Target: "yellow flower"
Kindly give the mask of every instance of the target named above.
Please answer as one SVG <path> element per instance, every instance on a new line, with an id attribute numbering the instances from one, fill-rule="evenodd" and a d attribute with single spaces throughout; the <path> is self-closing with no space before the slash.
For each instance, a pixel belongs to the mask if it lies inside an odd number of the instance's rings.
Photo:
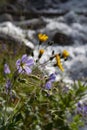
<path id="1" fill-rule="evenodd" d="M 39 52 L 40 56 L 41 55 L 44 53 L 44 49 L 40 49 Z"/>
<path id="2" fill-rule="evenodd" d="M 41 42 L 45 42 L 48 38 L 49 37 L 45 34 L 40 34 L 42 33 L 38 34 L 38 38 L 40 41 Z"/>
<path id="3" fill-rule="evenodd" d="M 55 56 L 57 63 L 57 65 L 62 72 L 64 71 L 64 69 L 62 65 L 61 60 L 59 54 L 56 54 Z"/>
<path id="4" fill-rule="evenodd" d="M 40 49 L 39 51 L 39 55 L 38 58 L 40 59 L 42 56 L 44 52 L 44 49 Z"/>
<path id="5" fill-rule="evenodd" d="M 65 59 L 70 55 L 68 51 L 66 50 L 65 49 L 62 53 L 62 57 Z"/>

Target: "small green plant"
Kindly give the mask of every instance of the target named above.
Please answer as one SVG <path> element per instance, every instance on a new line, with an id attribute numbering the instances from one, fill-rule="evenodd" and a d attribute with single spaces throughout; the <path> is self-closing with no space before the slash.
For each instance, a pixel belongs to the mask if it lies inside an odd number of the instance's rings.
<path id="1" fill-rule="evenodd" d="M 5 50 L 4 50 L 3 54 L 1 50 L 1 54 L 2 62 L 0 65 L 1 74 L 0 75 L 0 130 L 79 130 L 80 127 L 83 126 L 87 116 L 87 105 L 85 102 L 81 102 L 81 100 L 86 94 L 87 86 L 78 81 L 78 83 L 71 84 L 67 84 L 62 81 L 56 81 L 57 72 L 49 74 L 48 76 L 45 67 L 49 62 L 52 63 L 53 67 L 57 67 L 60 71 L 64 72 L 64 66 L 63 68 L 62 62 L 67 60 L 69 56 L 69 51 L 68 53 L 65 49 L 64 51 L 60 53 L 55 53 L 53 50 L 50 57 L 42 63 L 40 61 L 43 57 L 46 49 L 42 47 L 42 43 L 44 43 L 48 38 L 48 36 L 44 34 L 39 34 L 38 37 L 39 38 L 38 51 L 37 59 L 34 58 L 35 54 L 33 50 L 30 55 L 24 54 L 21 56 L 22 53 L 13 55 L 14 54 L 10 55 L 6 55 Z M 46 45 L 51 46 L 52 46 L 52 42 L 47 41 Z"/>

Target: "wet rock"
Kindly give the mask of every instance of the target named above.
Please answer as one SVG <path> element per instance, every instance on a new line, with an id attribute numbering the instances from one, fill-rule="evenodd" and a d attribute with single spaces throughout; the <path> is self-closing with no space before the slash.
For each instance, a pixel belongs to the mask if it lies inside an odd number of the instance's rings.
<path id="1" fill-rule="evenodd" d="M 61 3 L 64 3 L 70 1 L 68 0 L 60 0 Z"/>
<path id="2" fill-rule="evenodd" d="M 13 19 L 12 16 L 10 14 L 6 13 L 1 15 L 0 16 L 0 22 L 11 21 L 12 23 Z"/>
<path id="3" fill-rule="evenodd" d="M 54 43 L 58 43 L 58 45 L 69 45 L 73 44 L 73 41 L 71 37 L 63 33 L 59 32 L 58 32 L 56 33 L 55 33 L 52 39 L 54 42 Z"/>

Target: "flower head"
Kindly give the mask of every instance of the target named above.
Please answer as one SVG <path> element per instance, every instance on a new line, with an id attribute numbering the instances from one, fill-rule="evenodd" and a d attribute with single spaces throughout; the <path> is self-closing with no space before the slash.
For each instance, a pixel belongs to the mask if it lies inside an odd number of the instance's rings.
<path id="1" fill-rule="evenodd" d="M 39 55 L 38 58 L 40 59 L 42 56 L 44 52 L 44 49 L 40 49 L 39 51 Z"/>
<path id="2" fill-rule="evenodd" d="M 10 74 L 11 71 L 10 70 L 8 64 L 5 63 L 4 66 L 4 73 L 6 74 Z"/>
<path id="3" fill-rule="evenodd" d="M 64 69 L 61 62 L 60 56 L 57 54 L 55 55 L 56 61 L 58 63 L 56 63 L 60 70 L 63 71 L 64 71 Z"/>
<path id="4" fill-rule="evenodd" d="M 57 74 L 54 73 L 50 74 L 49 79 L 51 82 L 55 81 L 56 77 L 56 75 Z"/>
<path id="5" fill-rule="evenodd" d="M 81 104 L 80 101 L 77 105 L 77 113 L 83 116 L 87 116 L 87 105 L 85 103 Z"/>
<path id="6" fill-rule="evenodd" d="M 77 114 L 83 115 L 83 107 L 81 103 L 79 102 L 78 101 L 77 108 Z"/>
<path id="7" fill-rule="evenodd" d="M 66 50 L 65 49 L 62 53 L 62 57 L 65 59 L 70 55 L 68 51 Z"/>
<path id="8" fill-rule="evenodd" d="M 6 82 L 5 89 L 6 87 L 6 91 L 8 94 L 11 88 L 11 82 L 9 78 Z"/>
<path id="9" fill-rule="evenodd" d="M 19 73 L 26 73 L 28 76 L 32 71 L 32 69 L 31 71 L 30 66 L 34 65 L 34 61 L 31 57 L 30 59 L 25 53 L 20 60 L 19 58 L 16 62 L 16 66 Z"/>
<path id="10" fill-rule="evenodd" d="M 52 84 L 55 80 L 56 78 L 56 74 L 52 73 L 53 74 L 50 74 L 48 79 L 45 85 L 45 88 L 49 90 L 50 89 L 52 88 Z"/>
<path id="11" fill-rule="evenodd" d="M 38 34 L 38 38 L 40 42 L 45 42 L 48 38 L 49 37 L 45 34 L 40 34 L 42 33 Z"/>
<path id="12" fill-rule="evenodd" d="M 45 85 L 45 88 L 49 90 L 49 88 L 50 90 L 52 86 L 52 82 L 51 81 L 47 81 Z"/>
<path id="13" fill-rule="evenodd" d="M 39 52 L 40 56 L 41 55 L 44 53 L 44 49 L 40 49 Z"/>
<path id="14" fill-rule="evenodd" d="M 83 109 L 84 115 L 86 115 L 87 117 L 87 105 L 85 103 Z"/>

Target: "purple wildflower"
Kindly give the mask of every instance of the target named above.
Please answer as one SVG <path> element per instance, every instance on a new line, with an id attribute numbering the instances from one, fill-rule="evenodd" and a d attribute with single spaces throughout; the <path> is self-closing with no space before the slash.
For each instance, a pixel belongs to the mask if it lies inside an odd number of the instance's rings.
<path id="1" fill-rule="evenodd" d="M 85 103 L 81 104 L 82 103 L 78 103 L 77 108 L 77 113 L 82 115 L 83 116 L 87 116 L 87 105 Z"/>
<path id="2" fill-rule="evenodd" d="M 80 114 L 82 113 L 82 106 L 80 102 L 78 102 L 77 107 L 77 113 Z"/>
<path id="3" fill-rule="evenodd" d="M 45 85 L 45 88 L 49 90 L 50 89 L 52 88 L 52 84 L 55 80 L 56 78 L 56 74 L 52 73 L 49 77 Z"/>
<path id="4" fill-rule="evenodd" d="M 87 116 L 87 104 L 84 104 L 83 111 L 84 115 Z"/>
<path id="5" fill-rule="evenodd" d="M 11 82 L 9 78 L 6 82 L 5 89 L 6 87 L 6 93 L 10 93 L 9 92 L 11 88 Z"/>
<path id="6" fill-rule="evenodd" d="M 30 69 L 30 65 L 31 67 L 34 63 L 34 61 L 31 57 L 30 59 L 25 53 L 20 60 L 19 58 L 16 62 L 16 66 L 19 74 L 20 73 L 26 73 L 28 75 L 33 71 Z"/>
<path id="7" fill-rule="evenodd" d="M 51 82 L 55 81 L 56 77 L 56 75 L 57 74 L 54 73 L 50 74 L 49 79 Z"/>
<path id="8" fill-rule="evenodd" d="M 10 70 L 8 65 L 5 63 L 4 66 L 4 73 L 6 74 L 10 74 Z"/>
<path id="9" fill-rule="evenodd" d="M 47 89 L 51 89 L 52 85 L 52 82 L 51 81 L 47 81 L 45 85 L 46 90 Z"/>

